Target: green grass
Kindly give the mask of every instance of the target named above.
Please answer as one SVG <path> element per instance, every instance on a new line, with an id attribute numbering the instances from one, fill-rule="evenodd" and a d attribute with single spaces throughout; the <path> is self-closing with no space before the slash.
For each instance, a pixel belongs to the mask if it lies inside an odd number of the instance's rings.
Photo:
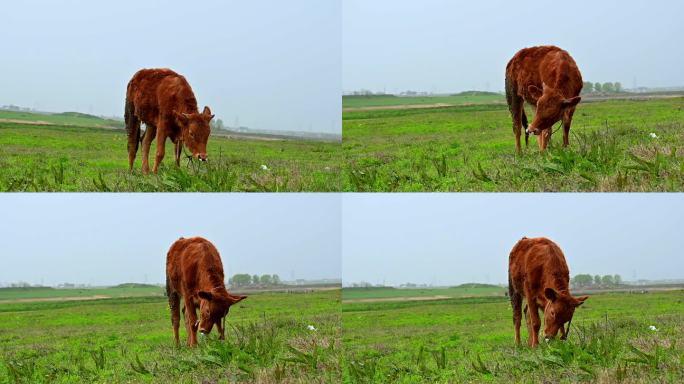
<path id="1" fill-rule="evenodd" d="M 175 347 L 167 300 L 163 297 L 119 298 L 83 301 L 0 304 L 0 383 L 114 383 L 137 382 L 172 383 L 284 382 L 303 383 L 340 382 L 340 291 L 336 290 L 294 294 L 281 293 L 255 294 L 231 309 L 225 343 L 217 340 L 215 329 L 206 339 L 200 338 L 200 346 L 194 350 L 182 344 L 180 348 Z M 186 333 L 181 323 L 181 339 L 185 342 Z M 309 330 L 307 325 L 313 325 L 317 330 Z"/>
<path id="2" fill-rule="evenodd" d="M 576 111 L 571 131 L 570 148 L 562 149 L 562 132 L 554 133 L 549 151 L 539 154 L 535 137 L 530 137 L 530 146 L 517 157 L 511 120 L 506 105 L 491 104 L 415 109 L 357 110 L 343 112 L 343 149 L 344 159 L 342 182 L 343 191 L 681 191 L 684 184 L 684 98 L 642 101 L 620 100 L 581 103 Z M 649 137 L 652 132 L 657 134 L 657 139 Z"/>
<path id="3" fill-rule="evenodd" d="M 123 130 L 70 126 L 40 126 L 0 122 L 0 191 L 215 191 L 340 191 L 340 144 L 308 141 L 278 141 L 235 139 L 211 136 L 208 147 L 210 161 L 205 163 L 182 161 L 180 168 L 174 165 L 172 143 L 166 143 L 166 154 L 158 175 L 141 175 L 141 154 L 139 150 L 133 174 L 128 171 L 127 140 Z M 155 149 L 154 143 L 151 152 L 153 160 Z"/>
<path id="4" fill-rule="evenodd" d="M 615 293 L 594 295 L 576 312 L 568 342 L 554 341 L 534 350 L 526 346 L 515 348 L 511 307 L 506 297 L 459 298 L 433 301 L 417 301 L 364 303 L 343 303 L 343 382 L 363 383 L 472 382 L 512 383 L 569 382 L 625 383 L 684 382 L 684 325 L 684 291 L 669 292 L 638 294 Z M 523 323 L 522 337 L 526 340 L 527 332 Z M 649 325 L 657 326 L 657 331 L 650 331 Z"/>
<path id="5" fill-rule="evenodd" d="M 343 108 L 362 108 L 392 106 L 421 105 L 443 104 L 454 105 L 460 105 L 490 103 L 505 103 L 505 96 L 493 93 L 464 93 L 464 94 L 441 96 L 404 96 L 382 95 L 356 96 L 343 96 Z"/>
<path id="6" fill-rule="evenodd" d="M 342 295 L 342 300 L 377 299 L 407 297 L 417 297 L 444 296 L 452 298 L 463 297 L 486 296 L 498 295 L 502 297 L 507 289 L 495 286 L 478 286 L 476 287 L 459 287 L 437 288 L 399 288 L 383 287 L 361 288 L 344 288 Z"/>

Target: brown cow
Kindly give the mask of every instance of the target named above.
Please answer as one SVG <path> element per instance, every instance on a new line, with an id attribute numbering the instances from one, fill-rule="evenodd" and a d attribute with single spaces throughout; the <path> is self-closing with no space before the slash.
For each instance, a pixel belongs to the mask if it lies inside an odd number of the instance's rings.
<path id="1" fill-rule="evenodd" d="M 184 308 L 185 322 L 188 335 L 188 345 L 193 346 L 197 344 L 197 330 L 204 334 L 209 334 L 215 323 L 222 341 L 225 337 L 225 329 L 220 321 L 227 317 L 230 306 L 246 298 L 246 296 L 233 296 L 225 289 L 223 268 L 219 253 L 212 243 L 200 236 L 187 239 L 181 238 L 175 242 L 168 251 L 166 269 L 166 289 L 170 307 L 175 340 L 178 346 L 179 343 L 180 301 L 181 295 L 184 300 Z M 200 311 L 199 321 L 196 312 L 198 306 Z"/>
<path id="2" fill-rule="evenodd" d="M 546 238 L 529 238 L 523 237 L 512 249 L 509 258 L 509 294 L 513 310 L 516 344 L 520 344 L 520 327 L 522 315 L 522 307 L 523 295 L 527 303 L 525 310 L 528 329 L 528 342 L 530 346 L 538 346 L 538 335 L 541 323 L 539 316 L 538 309 L 542 310 L 544 314 L 544 333 L 546 340 L 554 338 L 560 329 L 562 339 L 566 339 L 575 309 L 584 303 L 588 296 L 584 296 L 576 298 L 570 295 L 569 289 L 569 270 L 563 253 L 556 243 Z M 563 326 L 567 322 L 567 331 Z"/>
<path id="3" fill-rule="evenodd" d="M 569 132 L 573 115 L 576 107 L 581 99 L 579 95 L 583 86 L 582 76 L 574 60 L 566 51 L 554 46 L 539 46 L 519 50 L 507 64 L 505 83 L 507 101 L 513 121 L 513 126 L 516 137 L 516 151 L 521 154 L 520 136 L 522 127 L 526 128 L 525 135 L 525 141 L 527 146 L 529 134 L 539 135 L 538 141 L 540 150 L 545 150 L 552 134 L 551 128 L 557 121 L 562 120 L 564 133 L 563 140 L 563 147 L 569 145 Z M 533 122 L 528 126 L 527 118 L 524 109 L 525 100 L 536 108 Z"/>
<path id="4" fill-rule="evenodd" d="M 132 170 L 140 140 L 143 145 L 143 173 L 149 173 L 149 164 L 148 160 L 151 142 L 156 138 L 157 144 L 154 171 L 156 173 L 165 153 L 165 142 L 168 137 L 175 145 L 174 153 L 176 165 L 179 165 L 183 144 L 189 148 L 193 157 L 203 161 L 207 160 L 206 146 L 210 132 L 210 121 L 214 116 L 206 105 L 203 112 L 199 113 L 195 96 L 188 82 L 184 77 L 169 69 L 142 69 L 135 74 L 128 84 L 125 107 L 125 121 L 128 139 L 129 168 Z M 141 122 L 146 124 L 147 128 L 141 140 L 140 127 Z"/>

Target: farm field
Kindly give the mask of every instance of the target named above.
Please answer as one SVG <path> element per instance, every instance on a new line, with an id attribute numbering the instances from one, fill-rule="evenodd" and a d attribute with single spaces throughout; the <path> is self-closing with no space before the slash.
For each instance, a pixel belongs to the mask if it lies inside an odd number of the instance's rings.
<path id="1" fill-rule="evenodd" d="M 209 163 L 182 161 L 180 168 L 175 166 L 173 158 L 173 145 L 167 141 L 166 154 L 158 175 L 141 175 L 142 154 L 139 149 L 133 174 L 128 171 L 127 142 L 125 131 L 114 125 L 122 122 L 75 114 L 48 115 L 1 111 L 0 116 L 0 191 L 166 191 L 340 191 L 340 143 L 336 142 L 254 139 L 212 136 L 208 143 Z M 151 148 L 151 162 L 155 151 L 156 141 Z"/>
<path id="2" fill-rule="evenodd" d="M 530 137 L 530 143 L 521 156 L 515 155 L 515 143 L 510 116 L 506 104 L 495 103 L 429 108 L 350 110 L 343 112 L 343 152 L 342 187 L 344 191 L 569 191 L 681 191 L 684 186 L 684 97 L 643 100 L 615 100 L 582 102 L 575 113 L 570 135 L 570 148 L 562 149 L 562 130 L 554 134 L 548 151 L 542 154 L 538 151 L 536 137 Z M 532 110 L 527 108 L 528 117 L 532 119 Z"/>
<path id="3" fill-rule="evenodd" d="M 296 294 L 278 293 L 255 294 L 231 309 L 227 322 L 226 342 L 219 342 L 215 329 L 207 338 L 200 337 L 200 347 L 191 349 L 184 345 L 186 333 L 181 325 L 181 348 L 175 347 L 166 297 L 156 296 L 117 298 L 86 301 L 15 303 L 0 303 L 0 383 L 71 383 L 82 382 L 105 383 L 141 382 L 164 383 L 225 383 L 229 382 L 288 383 L 323 383 L 340 381 L 340 290 Z"/>
<path id="4" fill-rule="evenodd" d="M 512 314 L 509 301 L 504 297 L 458 298 L 429 301 L 343 303 L 343 341 L 344 351 L 343 374 L 344 382 L 354 383 L 479 382 L 505 383 L 576 382 L 609 383 L 671 383 L 684 381 L 684 322 L 684 290 L 670 292 L 653 292 L 642 294 L 610 293 L 593 295 L 575 314 L 568 342 L 553 341 L 538 348 L 515 347 Z M 525 341 L 528 333 L 523 323 L 521 336 Z"/>

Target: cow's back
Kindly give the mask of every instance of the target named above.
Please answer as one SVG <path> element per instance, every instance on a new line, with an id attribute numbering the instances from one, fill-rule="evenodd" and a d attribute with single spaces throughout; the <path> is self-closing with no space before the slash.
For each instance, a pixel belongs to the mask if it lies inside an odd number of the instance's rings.
<path id="1" fill-rule="evenodd" d="M 169 115 L 172 111 L 183 112 L 195 112 L 197 108 L 196 100 L 189 84 L 183 76 L 169 69 L 142 69 L 134 74 L 127 87 L 127 99 L 133 106 L 136 116 L 145 123 L 155 123 L 160 114 Z"/>
<path id="2" fill-rule="evenodd" d="M 195 292 L 209 281 L 211 286 L 216 281 L 223 283 L 224 277 L 222 263 L 217 249 L 208 240 L 198 237 L 192 238 L 181 238 L 172 245 L 167 254 L 167 278 L 173 291 L 177 291 L 183 294 L 186 292 Z"/>
<path id="3" fill-rule="evenodd" d="M 511 251 L 509 258 L 509 280 L 516 292 L 522 292 L 525 284 L 535 289 L 542 289 L 547 280 L 556 280 L 560 279 L 560 286 L 565 285 L 569 279 L 569 270 L 567 266 L 563 252 L 554 242 L 549 239 L 541 237 L 542 238 L 524 238 L 518 241 Z"/>
<path id="4" fill-rule="evenodd" d="M 516 93 L 531 102 L 533 98 L 528 93 L 528 86 L 534 85 L 541 89 L 543 84 L 557 88 L 567 97 L 571 97 L 579 95 L 583 85 L 580 71 L 574 60 L 567 51 L 555 46 L 539 46 L 522 49 L 516 53 L 508 63 L 506 69 L 506 75 L 507 83 L 510 83 Z"/>

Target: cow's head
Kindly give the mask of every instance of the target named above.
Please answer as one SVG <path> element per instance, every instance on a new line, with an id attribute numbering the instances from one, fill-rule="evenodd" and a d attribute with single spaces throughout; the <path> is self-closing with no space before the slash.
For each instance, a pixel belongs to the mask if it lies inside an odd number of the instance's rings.
<path id="1" fill-rule="evenodd" d="M 222 319 L 228 315 L 229 310 L 232 305 L 246 298 L 247 296 L 236 295 L 231 295 L 224 290 L 213 289 L 211 292 L 205 291 L 201 291 L 197 294 L 200 298 L 200 317 L 198 321 L 198 330 L 205 335 L 210 333 L 214 324 L 220 325 Z"/>
<path id="2" fill-rule="evenodd" d="M 572 320 L 575 309 L 584 303 L 588 296 L 584 296 L 576 298 L 569 294 L 558 292 L 552 288 L 545 288 L 544 293 L 547 300 L 547 304 L 544 311 L 544 335 L 547 340 L 554 338 L 560 329 L 564 337 L 569 331 L 564 329 L 564 324 Z"/>
<path id="3" fill-rule="evenodd" d="M 560 120 L 567 109 L 575 107 L 581 100 L 581 96 L 576 96 L 568 99 L 564 98 L 556 88 L 549 87 L 542 83 L 542 90 L 533 84 L 528 87 L 528 92 L 533 98 L 537 100 L 536 110 L 533 122 L 527 127 L 527 133 L 537 135 L 541 134 L 543 130 L 551 128 L 556 122 Z"/>
<path id="4" fill-rule="evenodd" d="M 210 132 L 210 121 L 214 116 L 206 105 L 202 113 L 182 113 L 174 112 L 176 122 L 181 129 L 183 144 L 187 146 L 192 153 L 193 158 L 197 158 L 201 161 L 207 161 L 207 152 L 206 148 Z"/>

